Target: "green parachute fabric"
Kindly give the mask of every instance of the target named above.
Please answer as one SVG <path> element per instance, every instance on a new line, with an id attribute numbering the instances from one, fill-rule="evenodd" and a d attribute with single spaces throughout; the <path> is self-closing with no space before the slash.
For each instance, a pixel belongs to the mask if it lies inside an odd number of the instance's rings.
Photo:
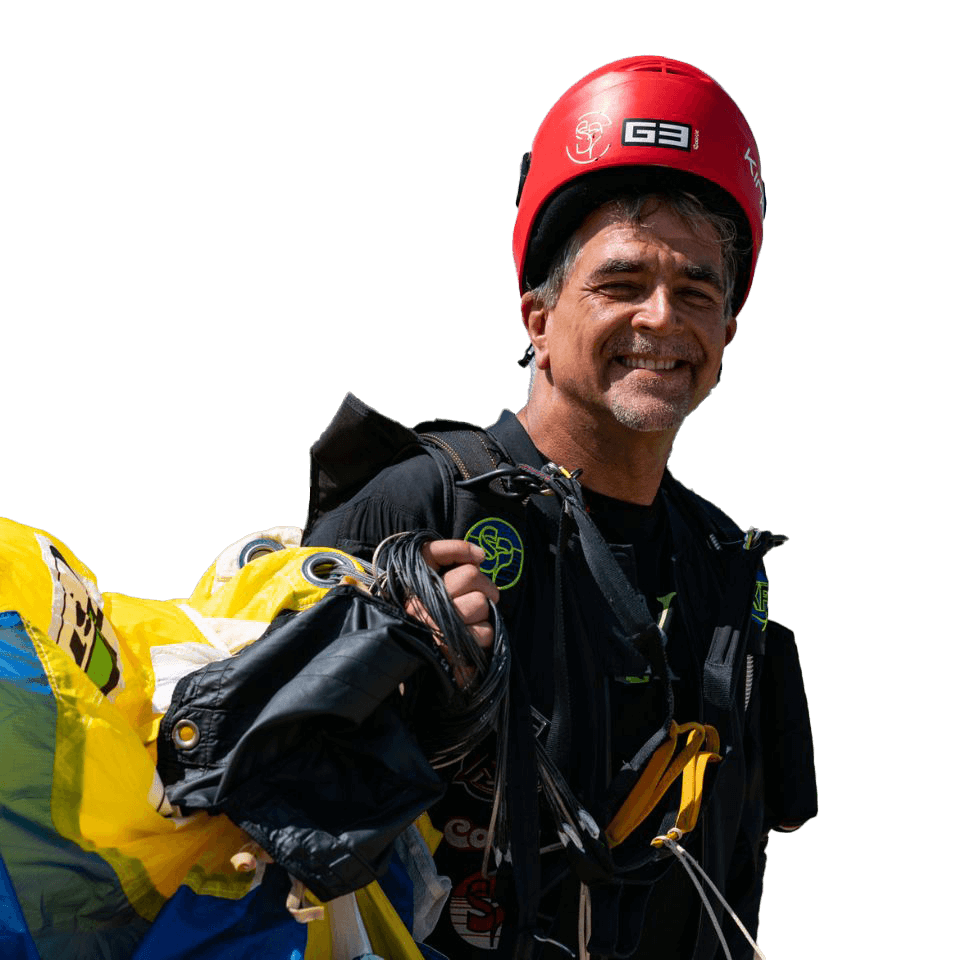
<path id="1" fill-rule="evenodd" d="M 349 960 L 363 954 L 408 960 L 422 960 L 423 953 L 379 884 L 373 883 L 350 895 L 322 905 L 224 816 L 183 815 L 169 804 L 156 769 L 156 735 L 178 679 L 206 664 L 228 657 L 256 641 L 280 611 L 301 611 L 321 601 L 332 583 L 308 576 L 312 556 L 337 554 L 344 570 L 360 566 L 340 551 L 299 547 L 300 530 L 284 526 L 245 537 L 224 551 L 185 600 L 154 601 L 100 592 L 93 572 L 63 543 L 43 531 L 0 519 L 0 956 L 28 960 L 173 960 L 188 956 L 210 960 L 275 957 L 285 960 Z M 424 815 L 418 834 L 433 850 L 439 838 Z"/>

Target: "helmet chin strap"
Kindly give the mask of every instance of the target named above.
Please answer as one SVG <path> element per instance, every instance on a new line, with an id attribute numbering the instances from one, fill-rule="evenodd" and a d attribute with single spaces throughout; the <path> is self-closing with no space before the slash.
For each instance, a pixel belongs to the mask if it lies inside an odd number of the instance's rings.
<path id="1" fill-rule="evenodd" d="M 521 163 L 519 181 L 516 201 L 516 205 L 519 206 L 524 184 L 530 168 L 532 153 L 527 151 L 523 156 Z"/>

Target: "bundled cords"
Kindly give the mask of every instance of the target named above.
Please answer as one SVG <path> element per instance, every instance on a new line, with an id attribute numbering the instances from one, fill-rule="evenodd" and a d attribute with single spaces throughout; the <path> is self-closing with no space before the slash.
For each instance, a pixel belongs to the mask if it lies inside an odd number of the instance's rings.
<path id="1" fill-rule="evenodd" d="M 437 768 L 456 763 L 481 744 L 494 729 L 497 733 L 496 754 L 491 811 L 481 870 L 486 877 L 509 851 L 518 910 L 518 951 L 533 949 L 533 941 L 553 944 L 573 958 L 574 952 L 538 931 L 537 906 L 540 900 L 539 851 L 538 768 L 542 776 L 543 749 L 534 736 L 529 720 L 530 708 L 522 679 L 511 675 L 510 647 L 495 606 L 491 608 L 495 639 L 487 657 L 458 615 L 439 575 L 426 564 L 421 549 L 432 538 L 423 533 L 396 535 L 381 543 L 373 557 L 373 593 L 404 610 L 415 597 L 438 643 L 433 652 L 449 677 L 470 678 L 444 703 L 431 703 L 416 725 L 417 738 L 431 765 Z M 600 831 L 558 774 L 546 782 L 564 823 L 569 824 L 564 836 L 582 849 L 584 833 L 597 843 Z M 508 766 L 513 772 L 508 783 Z"/>
<path id="2" fill-rule="evenodd" d="M 437 642 L 436 655 L 445 671 L 454 678 L 467 678 L 446 703 L 430 708 L 431 723 L 418 730 L 418 738 L 432 766 L 438 768 L 453 764 L 467 755 L 496 727 L 507 690 L 510 670 L 510 654 L 505 632 L 495 607 L 491 607 L 494 629 L 494 641 L 488 656 L 457 612 L 439 574 L 427 564 L 422 554 L 423 546 L 435 538 L 421 531 L 396 534 L 381 542 L 373 557 L 373 581 L 371 592 L 401 609 L 406 609 L 411 601 L 417 601 L 428 618 Z"/>
<path id="3" fill-rule="evenodd" d="M 410 600 L 418 600 L 432 621 L 435 633 L 446 649 L 448 659 L 454 668 L 460 667 L 470 672 L 482 669 L 486 664 L 486 657 L 469 630 L 457 613 L 446 591 L 440 575 L 427 564 L 422 555 L 422 548 L 435 538 L 423 531 L 398 533 L 382 541 L 375 551 L 372 562 L 375 581 L 374 593 L 403 609 Z"/>

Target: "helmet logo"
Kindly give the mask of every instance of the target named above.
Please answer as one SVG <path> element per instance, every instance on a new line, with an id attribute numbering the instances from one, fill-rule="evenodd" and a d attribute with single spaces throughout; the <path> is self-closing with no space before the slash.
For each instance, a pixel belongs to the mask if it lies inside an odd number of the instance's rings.
<path id="1" fill-rule="evenodd" d="M 622 144 L 626 146 L 655 146 L 690 151 L 691 147 L 691 125 L 668 122 L 656 119 L 642 118 L 628 118 L 623 120 L 622 135 Z"/>
<path id="2" fill-rule="evenodd" d="M 761 216 L 765 216 L 766 202 L 764 185 L 760 175 L 759 162 L 753 157 L 749 145 L 744 155 L 744 159 L 749 163 L 750 176 L 759 193 L 759 200 L 761 212 Z"/>
<path id="3" fill-rule="evenodd" d="M 569 145 L 566 148 L 568 158 L 577 164 L 585 164 L 593 162 L 603 157 L 609 148 L 610 144 L 605 144 L 602 150 L 595 155 L 594 152 L 607 129 L 612 125 L 612 121 L 605 113 L 594 111 L 583 114 L 578 118 L 574 132 L 576 140 L 573 154 Z"/>

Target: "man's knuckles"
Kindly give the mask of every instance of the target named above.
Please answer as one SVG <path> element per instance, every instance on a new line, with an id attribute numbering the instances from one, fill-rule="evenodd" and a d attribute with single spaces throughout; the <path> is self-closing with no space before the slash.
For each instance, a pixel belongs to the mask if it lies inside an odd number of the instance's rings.
<path id="1" fill-rule="evenodd" d="M 463 564 L 446 571 L 443 576 L 444 585 L 449 595 L 455 599 L 466 594 L 477 592 L 483 594 L 486 599 L 495 603 L 499 598 L 499 591 L 492 582 L 475 564 Z"/>
<path id="2" fill-rule="evenodd" d="M 454 599 L 454 606 L 459 616 L 466 624 L 471 626 L 485 622 L 490 619 L 489 602 L 488 596 L 483 591 L 472 591 L 459 596 Z"/>

